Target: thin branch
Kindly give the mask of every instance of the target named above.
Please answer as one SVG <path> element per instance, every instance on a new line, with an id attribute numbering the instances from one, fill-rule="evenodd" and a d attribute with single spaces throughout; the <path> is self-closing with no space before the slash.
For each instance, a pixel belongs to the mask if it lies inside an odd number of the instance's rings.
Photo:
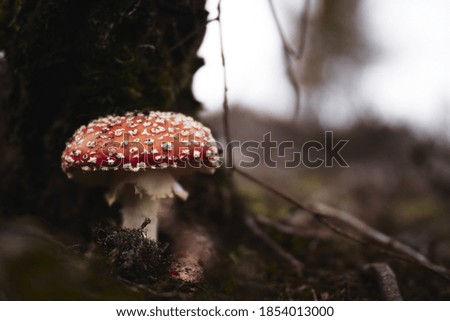
<path id="1" fill-rule="evenodd" d="M 396 240 L 371 227 L 365 223 L 349 213 L 344 211 L 333 208 L 323 204 L 312 204 L 308 207 L 312 213 L 320 213 L 320 216 L 336 219 L 352 227 L 359 232 L 367 236 L 374 241 L 387 247 L 395 250 L 403 254 L 413 258 L 417 261 L 425 265 L 430 265 L 431 263 L 425 256 L 407 245 Z M 445 273 L 445 269 L 440 271 Z"/>
<path id="2" fill-rule="evenodd" d="M 306 40 L 308 21 L 308 17 L 310 5 L 310 0 L 305 0 L 305 2 L 301 18 L 300 42 L 298 51 L 295 51 L 291 45 L 288 42 L 283 31 L 272 0 L 268 0 L 270 9 L 279 35 L 282 43 L 284 57 L 288 78 L 295 94 L 294 120 L 298 119 L 299 114 L 301 110 L 301 88 L 300 81 L 296 72 L 294 64 L 292 60 L 294 59 L 298 61 L 303 57 L 306 44 Z"/>
<path id="3" fill-rule="evenodd" d="M 308 22 L 308 18 L 310 9 L 310 0 L 305 0 L 305 2 L 300 22 L 300 30 L 299 45 L 298 50 L 296 54 L 296 58 L 297 60 L 301 60 L 303 58 L 306 46 L 307 33 L 309 24 Z"/>
<path id="4" fill-rule="evenodd" d="M 308 228 L 304 228 L 297 226 L 293 226 L 267 217 L 263 215 L 254 215 L 255 222 L 262 224 L 280 232 L 284 234 L 296 236 L 309 237 L 316 238 L 322 238 L 315 229 Z"/>
<path id="5" fill-rule="evenodd" d="M 277 14 L 272 0 L 268 0 L 271 12 L 274 19 L 275 24 L 281 40 L 282 41 L 283 49 L 288 57 L 291 56 L 295 57 L 296 53 L 294 49 L 289 44 L 285 36 L 279 19 Z"/>
<path id="6" fill-rule="evenodd" d="M 223 124 L 224 136 L 226 147 L 225 156 L 228 160 L 232 157 L 231 152 L 232 154 L 232 149 L 229 143 L 231 141 L 229 121 L 229 112 L 230 110 L 228 102 L 228 88 L 227 81 L 226 64 L 224 50 L 224 45 L 222 25 L 221 16 L 221 0 L 219 0 L 217 8 L 218 14 L 217 20 L 219 25 L 219 33 L 221 54 L 221 58 L 223 69 L 224 94 L 223 99 Z M 229 171 L 230 174 L 233 171 Z"/>
<path id="7" fill-rule="evenodd" d="M 408 261 L 416 263 L 450 280 L 450 271 L 445 267 L 432 263 L 422 254 L 407 245 L 396 240 L 369 226 L 355 217 L 346 212 L 332 208 L 323 204 L 307 205 L 302 203 L 290 196 L 272 186 L 267 184 L 260 180 L 235 167 L 235 172 L 277 195 L 307 212 L 320 222 L 340 235 L 364 245 L 376 246 L 374 244 L 368 243 L 345 231 L 344 231 L 330 223 L 327 218 L 335 219 L 354 229 L 378 244 L 395 252 L 392 256 Z"/>
<path id="8" fill-rule="evenodd" d="M 247 215 L 245 219 L 246 225 L 249 227 L 251 231 L 263 241 L 273 250 L 281 257 L 291 264 L 294 269 L 301 277 L 303 269 L 303 264 L 273 241 L 264 231 L 260 229 L 255 220 L 251 215 Z"/>
<path id="9" fill-rule="evenodd" d="M 391 301 L 396 301 L 403 300 L 402 296 L 401 296 L 395 273 L 393 271 L 389 265 L 385 263 L 370 263 L 372 264 L 367 264 L 363 267 L 364 271 L 369 271 L 375 274 L 378 283 L 384 299 Z"/>

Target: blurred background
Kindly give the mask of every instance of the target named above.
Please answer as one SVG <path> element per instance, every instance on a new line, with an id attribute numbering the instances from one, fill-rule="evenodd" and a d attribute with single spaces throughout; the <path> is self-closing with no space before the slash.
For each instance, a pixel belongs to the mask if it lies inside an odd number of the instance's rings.
<path id="1" fill-rule="evenodd" d="M 429 2 L 417 0 L 406 3 L 400 0 L 388 1 L 367 0 L 353 1 L 348 0 L 325 5 L 323 1 L 310 1 L 307 34 L 305 44 L 305 58 L 294 62 L 302 88 L 302 115 L 315 112 L 323 123 L 332 126 L 347 125 L 358 117 L 370 114 L 391 123 L 411 125 L 419 129 L 448 136 L 450 123 L 450 38 L 447 26 L 450 16 L 450 4 L 444 0 Z M 268 1 L 247 0 L 243 2 L 224 1 L 222 7 L 222 23 L 230 102 L 280 118 L 289 119 L 293 114 L 295 100 L 293 91 L 286 74 L 281 39 Z M 196 74 L 193 87 L 195 95 L 211 113 L 221 108 L 223 93 L 223 82 L 218 24 L 213 22 L 208 25 L 207 33 L 198 54 L 205 59 L 205 65 Z M 305 0 L 273 0 L 275 10 L 288 43 L 296 50 L 300 45 L 300 19 L 305 7 Z M 217 17 L 217 0 L 208 0 L 207 5 L 210 19 Z"/>

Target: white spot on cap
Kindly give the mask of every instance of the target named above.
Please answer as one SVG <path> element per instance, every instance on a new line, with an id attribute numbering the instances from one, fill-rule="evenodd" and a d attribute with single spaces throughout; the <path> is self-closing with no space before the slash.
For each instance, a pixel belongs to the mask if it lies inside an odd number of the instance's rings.
<path id="1" fill-rule="evenodd" d="M 108 156 L 112 156 L 116 154 L 117 152 L 116 148 L 113 147 L 109 147 L 108 150 Z"/>
<path id="2" fill-rule="evenodd" d="M 73 163 L 75 160 L 70 156 L 65 156 L 64 158 L 66 162 L 71 163 Z"/>
<path id="3" fill-rule="evenodd" d="M 166 151 L 174 150 L 173 149 L 174 146 L 173 143 L 169 142 L 164 142 L 162 145 L 162 149 Z"/>
<path id="4" fill-rule="evenodd" d="M 94 163 L 95 165 L 97 161 L 97 157 L 90 157 L 87 162 L 90 163 Z"/>

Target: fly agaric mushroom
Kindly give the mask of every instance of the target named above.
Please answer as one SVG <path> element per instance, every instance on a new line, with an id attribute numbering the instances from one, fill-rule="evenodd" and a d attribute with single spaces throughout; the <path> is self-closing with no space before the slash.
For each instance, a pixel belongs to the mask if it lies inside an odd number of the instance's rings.
<path id="1" fill-rule="evenodd" d="M 218 165 L 217 148 L 210 129 L 190 117 L 177 113 L 156 111 L 147 113 L 128 113 L 124 116 L 109 116 L 97 119 L 79 128 L 68 142 L 62 156 L 62 169 L 68 177 L 85 184 L 107 186 L 109 190 L 105 196 L 109 206 L 118 201 L 122 205 L 123 227 L 130 228 L 139 228 L 146 218 L 152 220 L 147 228 L 147 238 L 157 241 L 158 212 L 161 199 L 177 196 L 184 200 L 189 196 L 177 181 L 177 177 L 197 171 L 213 173 Z"/>

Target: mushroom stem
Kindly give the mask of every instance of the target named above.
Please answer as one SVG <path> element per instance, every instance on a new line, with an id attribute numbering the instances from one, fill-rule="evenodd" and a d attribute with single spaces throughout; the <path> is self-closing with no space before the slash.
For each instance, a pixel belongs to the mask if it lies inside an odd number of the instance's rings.
<path id="1" fill-rule="evenodd" d="M 145 229 L 147 238 L 154 241 L 157 241 L 158 225 L 158 212 L 160 205 L 160 200 L 152 198 L 150 196 L 143 194 L 145 195 L 133 195 L 133 197 L 125 197 L 121 200 L 122 206 L 121 211 L 123 219 L 122 227 L 127 228 L 137 228 L 141 227 L 146 218 L 150 218 L 150 222 Z"/>
<path id="2" fill-rule="evenodd" d="M 184 200 L 187 198 L 188 194 L 176 180 L 168 170 L 164 171 L 142 172 L 131 173 L 127 176 L 118 176 L 112 187 L 105 196 L 109 206 L 118 201 L 122 205 L 121 210 L 123 221 L 122 226 L 126 228 L 139 228 L 147 217 L 152 221 L 147 227 L 147 238 L 157 241 L 158 221 L 158 212 L 162 199 L 172 198 L 177 196 Z"/>

